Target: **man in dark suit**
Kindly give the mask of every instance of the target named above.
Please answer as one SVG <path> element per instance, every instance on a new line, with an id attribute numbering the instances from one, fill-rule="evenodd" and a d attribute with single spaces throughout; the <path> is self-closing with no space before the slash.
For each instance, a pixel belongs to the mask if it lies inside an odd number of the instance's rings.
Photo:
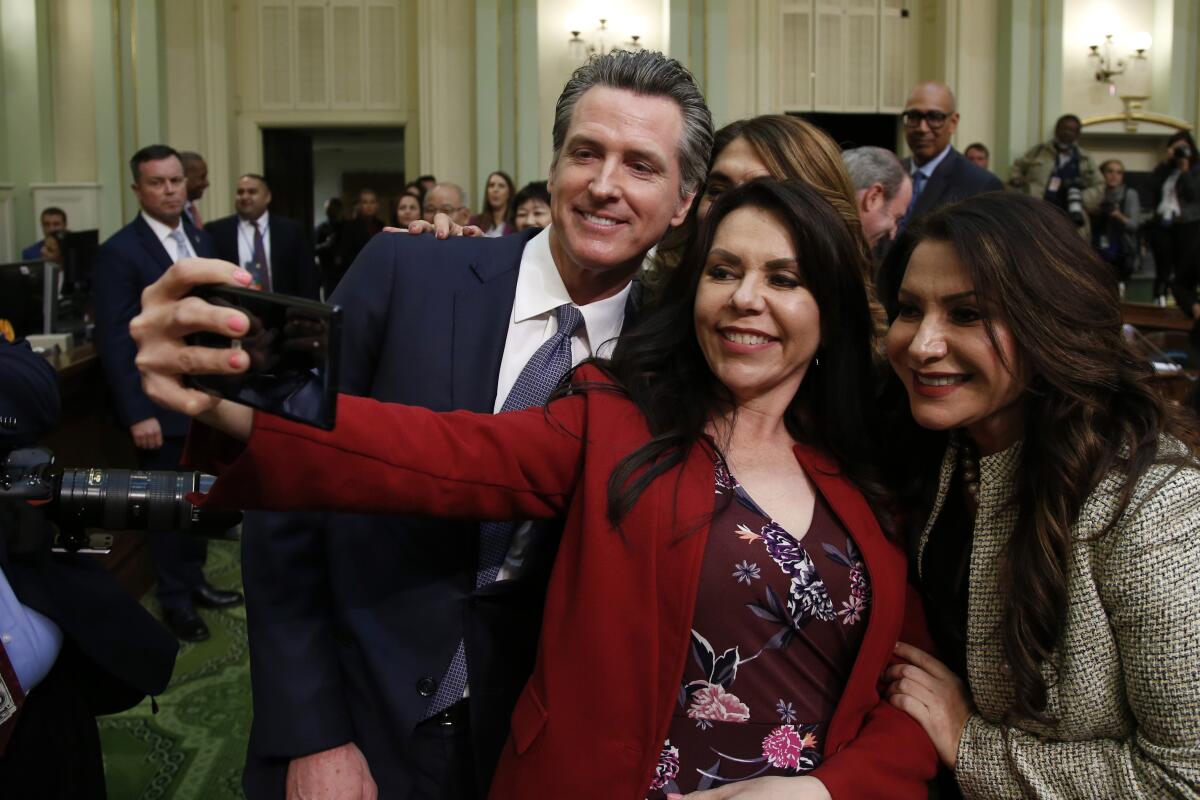
<path id="1" fill-rule="evenodd" d="M 912 154 L 903 163 L 913 182 L 913 192 L 907 213 L 901 223 L 901 231 L 914 218 L 943 206 L 983 192 L 1003 190 L 1003 184 L 995 175 L 976 166 L 955 150 L 950 143 L 959 119 L 954 95 L 948 86 L 938 81 L 928 81 L 917 85 L 910 94 L 902 118 L 906 139 Z"/>
<path id="2" fill-rule="evenodd" d="M 271 214 L 268 209 L 272 196 L 264 176 L 249 173 L 240 177 L 237 184 L 235 202 L 237 213 L 208 223 L 204 230 L 213 240 L 219 258 L 239 265 L 251 273 L 254 280 L 252 285 L 269 291 L 315 299 L 319 297 L 320 279 L 314 261 L 311 244 L 301 225 L 289 219 Z"/>
<path id="3" fill-rule="evenodd" d="M 0 666 L 0 786 L 5 797 L 74 798 L 103 798 L 106 790 L 95 715 L 121 711 L 166 688 L 179 645 L 104 569 L 84 556 L 50 555 L 44 519 L 28 515 L 21 524 L 16 506 L 0 501 Z M 60 408 L 55 369 L 23 343 L 11 344 L 0 337 L 0 457 L 14 448 L 30 446 L 55 423 Z"/>
<path id="4" fill-rule="evenodd" d="M 152 145 L 136 152 L 131 161 L 133 189 L 141 208 L 135 219 L 108 239 L 98 251 L 93 267 L 93 302 L 96 319 L 96 342 L 120 424 L 128 429 L 136 447 L 141 469 L 178 469 L 188 422 L 184 416 L 157 407 L 143 392 L 135 360 L 136 348 L 129 334 L 129 321 L 139 312 L 141 292 L 177 260 L 188 257 L 217 257 L 210 237 L 182 221 L 182 213 L 186 195 L 183 167 L 177 152 L 165 145 Z M 156 590 L 168 628 L 184 641 L 202 641 L 210 636 L 206 625 L 195 610 L 195 604 L 218 608 L 242 602 L 240 592 L 217 590 L 205 581 L 202 571 L 208 542 L 176 531 L 153 532 L 148 540 L 157 578 Z"/>
<path id="5" fill-rule="evenodd" d="M 480 523 L 350 514 L 294 514 L 268 532 L 243 538 L 243 566 L 251 647 L 254 717 L 244 783 L 248 798 L 372 796 L 406 798 L 472 798 L 484 796 L 505 738 L 515 699 L 531 671 L 548 571 L 556 548 L 556 532 L 519 525 L 488 573 Z M 670 227 L 682 222 L 705 174 L 712 138 L 711 117 L 690 75 L 678 63 L 656 53 L 614 53 L 575 73 L 558 102 L 550 180 L 553 224 L 546 230 L 487 240 L 382 235 L 369 242 L 331 299 L 344 308 L 341 391 L 441 410 L 498 411 L 509 404 L 547 346 L 568 348 L 571 362 L 606 352 L 624 324 L 642 258 Z M 171 274 L 186 274 L 191 265 L 179 265 Z"/>

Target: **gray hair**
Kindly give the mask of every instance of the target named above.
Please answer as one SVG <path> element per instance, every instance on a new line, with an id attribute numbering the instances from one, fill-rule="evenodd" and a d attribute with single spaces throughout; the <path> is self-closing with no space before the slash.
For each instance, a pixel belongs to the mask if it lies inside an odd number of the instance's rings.
<path id="1" fill-rule="evenodd" d="M 460 199 L 460 206 L 469 208 L 468 196 L 466 190 L 461 186 L 455 183 L 446 181 L 442 181 L 437 183 L 429 189 L 425 196 L 427 197 L 439 188 L 451 189 L 457 193 Z"/>
<path id="2" fill-rule="evenodd" d="M 899 190 L 906 175 L 903 166 L 894 153 L 881 147 L 864 146 L 844 151 L 842 156 L 855 191 L 863 190 L 878 182 L 883 187 L 885 200 L 891 200 Z"/>
<path id="3" fill-rule="evenodd" d="M 573 73 L 557 100 L 553 130 L 553 164 L 557 163 L 577 101 L 592 87 L 601 86 L 628 90 L 640 95 L 671 98 L 679 107 L 683 117 L 683 131 L 678 151 L 682 195 L 697 191 L 706 177 L 714 137 L 711 114 L 692 75 L 680 62 L 655 51 L 629 51 L 617 50 L 605 55 L 595 55 Z"/>

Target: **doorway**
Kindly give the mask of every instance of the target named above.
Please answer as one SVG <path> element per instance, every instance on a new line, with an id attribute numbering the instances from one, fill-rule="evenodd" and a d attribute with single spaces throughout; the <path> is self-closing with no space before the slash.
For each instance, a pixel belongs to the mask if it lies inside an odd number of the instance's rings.
<path id="1" fill-rule="evenodd" d="M 373 188 L 379 196 L 382 214 L 390 221 L 394 200 L 402 191 L 405 181 L 404 129 L 400 127 L 332 128 L 262 128 L 264 175 L 272 191 L 271 212 L 301 222 L 310 232 L 324 217 L 323 205 L 329 197 L 341 197 L 347 209 L 352 209 L 360 189 Z"/>

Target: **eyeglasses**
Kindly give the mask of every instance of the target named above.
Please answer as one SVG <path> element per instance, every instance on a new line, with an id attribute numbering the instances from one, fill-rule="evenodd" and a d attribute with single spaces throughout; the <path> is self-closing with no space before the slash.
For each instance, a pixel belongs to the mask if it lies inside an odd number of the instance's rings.
<path id="1" fill-rule="evenodd" d="M 940 111 L 935 111 L 923 112 L 915 110 L 906 110 L 900 116 L 905 127 L 914 129 L 919 127 L 922 121 L 926 122 L 930 130 L 937 130 L 943 127 L 949 116 L 945 113 Z"/>

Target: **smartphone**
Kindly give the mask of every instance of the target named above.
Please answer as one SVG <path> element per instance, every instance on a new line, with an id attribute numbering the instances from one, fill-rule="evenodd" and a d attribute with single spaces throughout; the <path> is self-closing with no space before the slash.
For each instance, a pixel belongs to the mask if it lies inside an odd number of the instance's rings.
<path id="1" fill-rule="evenodd" d="M 257 409 L 329 431 L 335 425 L 342 314 L 340 307 L 302 298 L 224 285 L 204 285 L 191 293 L 215 305 L 237 308 L 251 320 L 249 330 L 238 339 L 211 333 L 193 333 L 185 338 L 190 345 L 242 349 L 250 356 L 250 366 L 244 373 L 233 375 L 192 375 L 185 378 L 186 385 Z"/>

